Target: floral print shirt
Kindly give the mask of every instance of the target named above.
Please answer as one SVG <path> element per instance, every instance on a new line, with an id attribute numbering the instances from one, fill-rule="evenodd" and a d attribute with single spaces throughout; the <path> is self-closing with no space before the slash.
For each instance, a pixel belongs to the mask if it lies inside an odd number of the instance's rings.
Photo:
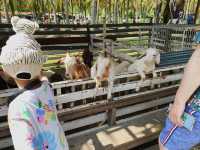
<path id="1" fill-rule="evenodd" d="M 8 117 L 8 121 L 11 134 L 15 150 L 69 150 L 68 145 L 65 136 L 64 132 L 59 122 L 57 117 L 57 113 L 54 99 L 53 94 L 48 82 L 43 82 L 41 86 L 34 90 L 29 90 L 16 97 L 14 101 L 9 105 Z"/>

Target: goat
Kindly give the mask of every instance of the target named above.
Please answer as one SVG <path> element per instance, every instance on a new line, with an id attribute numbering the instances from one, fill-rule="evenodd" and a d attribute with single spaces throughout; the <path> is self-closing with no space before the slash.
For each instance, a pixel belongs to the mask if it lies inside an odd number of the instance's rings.
<path id="1" fill-rule="evenodd" d="M 90 70 L 81 60 L 79 56 L 70 56 L 68 52 L 65 57 L 60 59 L 58 62 L 59 64 L 64 63 L 65 67 L 65 72 L 66 70 L 65 74 L 68 75 L 69 75 L 70 79 L 80 79 L 89 78 L 90 76 Z"/>
<path id="2" fill-rule="evenodd" d="M 13 79 L 9 76 L 2 70 L 0 70 L 0 90 L 2 90 L 12 88 L 17 88 L 17 86 L 14 80 L 15 79 Z"/>
<path id="3" fill-rule="evenodd" d="M 128 67 L 128 72 L 131 73 L 138 72 L 141 78 L 141 81 L 144 81 L 146 78 L 146 74 L 152 73 L 153 74 L 153 78 L 156 78 L 157 76 L 157 75 L 155 71 L 156 64 L 159 64 L 160 62 L 160 54 L 158 50 L 154 48 L 148 48 L 146 51 L 146 55 L 140 59 L 137 60 L 132 64 Z M 141 87 L 137 87 L 136 90 L 137 91 L 139 91 L 139 88 Z"/>
<path id="4" fill-rule="evenodd" d="M 62 73 L 58 73 L 51 70 L 46 70 L 48 71 L 42 70 L 42 76 L 46 77 L 49 82 L 51 83 L 63 81 L 65 80 L 65 78 Z"/>
<path id="5" fill-rule="evenodd" d="M 113 85 L 113 78 L 114 76 L 124 72 L 127 72 L 128 70 L 129 62 L 125 61 L 124 61 L 120 63 L 114 61 L 113 58 L 110 57 L 105 55 L 99 55 L 97 58 L 96 62 L 94 64 L 91 69 L 91 78 L 93 78 L 95 80 L 96 84 L 96 91 L 101 85 L 101 81 L 108 80 L 108 89 L 111 89 Z M 111 97 L 111 92 L 107 92 L 109 93 L 108 97 Z"/>

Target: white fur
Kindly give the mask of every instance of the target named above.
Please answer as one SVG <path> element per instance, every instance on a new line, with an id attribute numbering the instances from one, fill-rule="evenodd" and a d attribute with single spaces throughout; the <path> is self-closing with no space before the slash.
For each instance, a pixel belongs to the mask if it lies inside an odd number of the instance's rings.
<path id="1" fill-rule="evenodd" d="M 97 60 L 93 66 L 92 65 L 91 72 L 91 78 L 95 79 L 97 76 L 100 80 L 101 79 L 103 78 L 103 74 L 105 70 L 105 67 L 109 65 L 110 62 L 110 65 L 109 74 L 113 76 L 113 75 L 117 75 L 128 71 L 128 66 L 130 65 L 129 62 L 125 61 L 124 61 L 120 63 L 115 62 L 112 58 L 100 56 L 97 59 Z"/>
<path id="2" fill-rule="evenodd" d="M 155 67 L 156 67 L 155 65 L 160 63 L 160 54 L 158 50 L 154 48 L 148 48 L 146 51 L 146 56 L 142 57 L 141 59 L 137 60 L 131 65 L 129 66 L 128 71 L 129 73 L 133 73 L 138 72 L 141 77 L 141 79 L 143 82 L 146 78 L 146 74 L 151 73 L 153 74 L 153 78 L 156 78 L 157 76 L 156 72 L 155 71 Z"/>
<path id="3" fill-rule="evenodd" d="M 67 54 L 63 61 L 64 61 L 65 68 L 66 70 L 65 69 L 66 73 L 65 71 L 66 75 L 69 74 L 69 70 L 71 66 L 77 63 L 76 58 L 75 56 L 71 56 L 68 54 Z"/>
<path id="4" fill-rule="evenodd" d="M 114 67 L 113 74 L 116 75 L 121 74 L 127 72 L 128 72 L 128 68 L 130 64 L 128 61 L 122 61 L 124 62 L 119 63 L 121 64 L 115 63 L 113 69 Z"/>
<path id="5" fill-rule="evenodd" d="M 104 80 L 108 80 L 108 93 L 107 97 L 109 100 L 112 96 L 113 78 L 113 76 L 121 73 L 126 72 L 128 71 L 128 67 L 129 63 L 126 61 L 123 62 L 119 64 L 119 63 L 114 62 L 114 60 L 110 57 L 105 57 L 101 55 L 97 58 L 97 59 L 94 65 L 92 66 L 91 71 L 91 78 L 93 78 L 96 82 L 96 92 L 94 96 L 96 96 L 98 88 L 101 84 L 101 81 Z M 103 77 L 103 75 L 105 71 L 107 66 L 109 66 L 108 75 L 108 77 L 106 78 Z"/>
<path id="6" fill-rule="evenodd" d="M 97 59 L 94 65 L 92 66 L 91 71 L 91 78 L 95 79 L 97 84 L 99 85 L 101 80 L 105 80 L 103 78 L 103 73 L 105 72 L 106 66 L 110 65 L 109 66 L 109 77 L 111 78 L 115 75 L 117 75 L 128 71 L 128 66 L 130 65 L 129 62 L 125 61 L 121 62 L 123 63 L 118 63 L 113 60 L 113 59 L 109 57 L 105 57 L 101 55 L 97 58 Z"/>

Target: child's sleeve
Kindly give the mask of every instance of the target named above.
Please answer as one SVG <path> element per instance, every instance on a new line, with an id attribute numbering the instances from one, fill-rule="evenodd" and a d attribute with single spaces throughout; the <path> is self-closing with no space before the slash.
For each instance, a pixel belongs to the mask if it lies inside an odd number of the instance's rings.
<path id="1" fill-rule="evenodd" d="M 31 123 L 31 119 L 29 117 L 29 112 L 25 110 L 20 109 L 17 109 L 17 105 L 15 109 L 13 105 L 10 105 L 9 107 L 8 118 L 8 122 L 10 131 L 12 138 L 13 143 L 15 150 L 34 150 L 33 140 L 34 135 L 33 128 Z"/>

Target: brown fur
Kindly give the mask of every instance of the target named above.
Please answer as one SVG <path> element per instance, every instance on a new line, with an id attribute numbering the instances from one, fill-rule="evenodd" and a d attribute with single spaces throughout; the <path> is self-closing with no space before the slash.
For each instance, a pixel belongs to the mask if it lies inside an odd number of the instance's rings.
<path id="1" fill-rule="evenodd" d="M 107 80 L 109 76 L 110 66 L 111 68 L 111 61 L 105 68 L 105 70 L 103 74 L 103 80 Z"/>
<path id="2" fill-rule="evenodd" d="M 80 79 L 89 78 L 90 76 L 90 70 L 88 66 L 87 66 L 83 63 L 82 63 L 81 59 L 80 54 L 76 55 L 75 56 L 76 60 L 76 64 L 69 66 L 69 71 L 68 73 L 70 77 L 72 80 L 75 79 Z M 64 63 L 65 57 L 63 58 L 61 58 L 58 62 L 59 64 Z M 69 53 L 66 53 L 66 56 L 69 56 Z"/>
<path id="3" fill-rule="evenodd" d="M 71 79 L 80 79 L 89 78 L 90 76 L 90 72 L 89 68 L 85 65 L 81 63 L 76 63 L 78 64 L 75 64 L 70 68 L 69 73 Z"/>

